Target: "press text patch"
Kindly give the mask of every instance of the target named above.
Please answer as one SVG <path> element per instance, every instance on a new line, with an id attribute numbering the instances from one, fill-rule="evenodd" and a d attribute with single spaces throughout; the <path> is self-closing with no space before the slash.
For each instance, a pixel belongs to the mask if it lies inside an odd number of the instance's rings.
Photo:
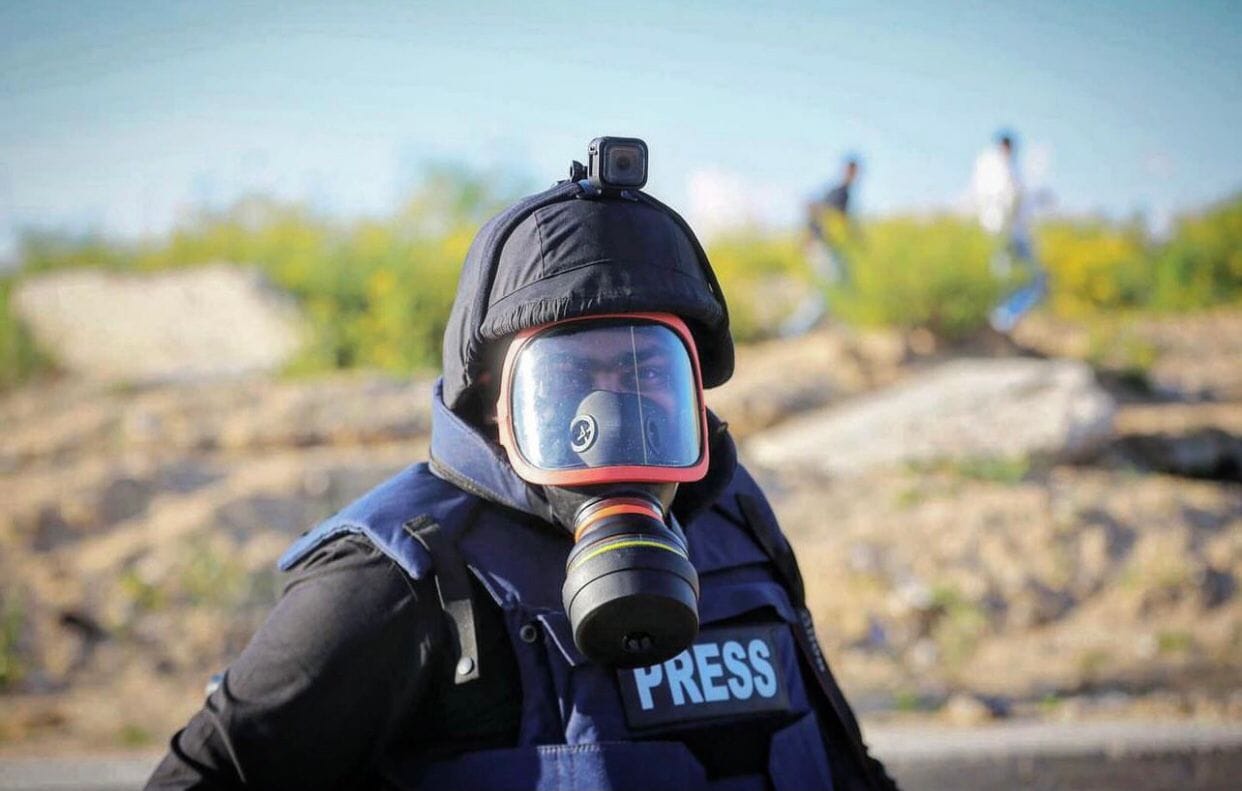
<path id="1" fill-rule="evenodd" d="M 778 626 L 747 626 L 743 627 L 722 627 L 701 632 L 694 645 L 666 662 L 648 667 L 617 671 L 628 721 L 632 727 L 645 727 L 743 713 L 788 710 L 788 691 L 778 653 Z"/>

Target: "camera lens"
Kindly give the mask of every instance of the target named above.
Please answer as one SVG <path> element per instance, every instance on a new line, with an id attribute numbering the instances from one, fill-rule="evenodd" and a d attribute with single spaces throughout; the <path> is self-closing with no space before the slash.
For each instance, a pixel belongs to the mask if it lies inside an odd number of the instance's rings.
<path id="1" fill-rule="evenodd" d="M 607 150 L 605 156 L 605 181 L 620 187 L 633 187 L 640 186 L 646 182 L 645 165 L 645 159 L 642 149 L 632 145 L 615 145 Z"/>

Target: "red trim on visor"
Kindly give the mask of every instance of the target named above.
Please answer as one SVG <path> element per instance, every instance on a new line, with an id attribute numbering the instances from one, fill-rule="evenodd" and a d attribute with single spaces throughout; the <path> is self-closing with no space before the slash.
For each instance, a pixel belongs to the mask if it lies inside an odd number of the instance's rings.
<path id="1" fill-rule="evenodd" d="M 500 443 L 505 450 L 511 465 L 521 478 L 533 484 L 560 486 L 594 485 L 618 482 L 652 483 L 691 482 L 702 479 L 707 471 L 709 461 L 706 412 L 699 359 L 693 338 L 685 322 L 673 314 L 659 313 L 617 313 L 571 318 L 527 329 L 516 334 L 503 363 L 501 387 L 497 408 Z M 595 467 L 569 470 L 548 470 L 531 465 L 520 452 L 513 430 L 511 409 L 511 385 L 515 361 L 522 348 L 535 336 L 549 329 L 573 323 L 597 321 L 610 319 L 643 320 L 669 327 L 680 337 L 691 358 L 698 404 L 700 427 L 700 457 L 694 464 L 682 467 L 632 465 Z"/>

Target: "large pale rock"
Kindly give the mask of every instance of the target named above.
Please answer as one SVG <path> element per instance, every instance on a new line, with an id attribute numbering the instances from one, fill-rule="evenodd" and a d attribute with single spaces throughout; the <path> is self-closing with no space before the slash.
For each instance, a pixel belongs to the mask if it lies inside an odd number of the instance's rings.
<path id="1" fill-rule="evenodd" d="M 198 268 L 139 275 L 83 270 L 34 277 L 23 282 L 14 294 L 14 307 L 38 340 L 66 369 L 88 377 L 133 382 L 192 380 L 250 374 L 278 369 L 298 350 L 305 332 L 293 300 L 268 286 L 256 271 L 217 264 Z"/>
<path id="2" fill-rule="evenodd" d="M 893 332 L 854 333 L 839 326 L 819 330 L 801 337 L 741 346 L 737 350 L 735 373 L 727 384 L 707 392 L 707 405 L 729 424 L 730 434 L 743 439 L 794 415 L 819 409 L 854 394 L 891 383 L 901 376 L 906 350 L 901 334 Z"/>
<path id="3" fill-rule="evenodd" d="M 1096 383 L 1089 367 L 1076 361 L 1020 359 L 972 359 L 950 362 L 922 376 L 839 407 L 814 413 L 758 434 L 743 446 L 749 459 L 767 467 L 788 470 L 809 468 L 832 475 L 855 473 L 873 467 L 946 458 L 1011 457 L 1041 455 L 1070 459 L 1093 449 L 1110 436 L 1115 403 Z"/>

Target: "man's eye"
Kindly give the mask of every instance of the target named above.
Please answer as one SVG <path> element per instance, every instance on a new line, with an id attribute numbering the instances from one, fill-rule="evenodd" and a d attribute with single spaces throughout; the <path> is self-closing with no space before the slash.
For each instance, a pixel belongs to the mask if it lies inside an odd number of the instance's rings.
<path id="1" fill-rule="evenodd" d="M 640 375 L 641 379 L 644 384 L 662 384 L 668 379 L 668 371 L 662 366 L 651 365 L 640 368 Z"/>

